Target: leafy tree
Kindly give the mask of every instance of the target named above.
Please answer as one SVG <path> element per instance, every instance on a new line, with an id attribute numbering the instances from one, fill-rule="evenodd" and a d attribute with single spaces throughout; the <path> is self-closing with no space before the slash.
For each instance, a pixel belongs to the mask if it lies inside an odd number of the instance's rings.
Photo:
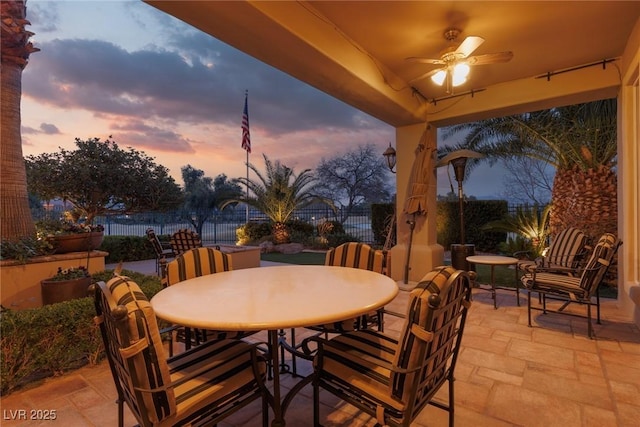
<path id="1" fill-rule="evenodd" d="M 214 179 L 205 176 L 203 171 L 192 167 L 190 164 L 181 168 L 182 176 L 184 183 L 184 190 L 185 196 L 183 209 L 187 212 L 189 220 L 198 234 L 202 235 L 202 229 L 205 222 L 215 216 L 216 212 L 220 209 L 223 203 L 228 200 L 236 199 L 242 195 L 242 188 L 236 183 L 228 180 L 226 174 L 220 174 Z"/>
<path id="2" fill-rule="evenodd" d="M 551 233 L 555 235 L 559 230 L 572 226 L 580 228 L 592 236 L 598 236 L 607 231 L 615 231 L 617 222 L 617 179 L 615 171 L 617 150 L 616 129 L 616 99 L 607 99 L 588 103 L 567 106 L 529 113 L 452 126 L 442 134 L 446 138 L 462 131 L 468 132 L 463 142 L 453 147 L 447 147 L 446 151 L 461 149 L 471 149 L 487 155 L 484 159 L 492 163 L 500 159 L 508 159 L 514 157 L 528 157 L 546 162 L 556 169 L 551 199 L 552 207 L 549 219 Z"/>
<path id="3" fill-rule="evenodd" d="M 116 143 L 108 139 L 103 142 L 98 138 L 92 138 L 85 141 L 76 138 L 75 142 L 77 149 L 72 151 L 61 148 L 59 153 L 49 153 L 26 157 L 27 180 L 29 191 L 45 200 L 57 198 L 70 201 L 74 206 L 73 216 L 76 221 L 81 217 L 86 217 L 86 223 L 91 224 L 96 216 L 111 212 L 126 212 L 163 211 L 177 208 L 182 202 L 182 192 L 165 167 L 156 164 L 152 158 L 143 153 L 130 148 L 126 150 L 120 149 Z"/>
<path id="4" fill-rule="evenodd" d="M 1 175 L 0 196 L 0 217 L 2 221 L 2 239 L 16 242 L 23 238 L 27 238 L 35 234 L 35 228 L 29 208 L 26 177 L 22 150 L 21 127 L 21 113 L 20 115 L 22 72 L 28 62 L 30 54 L 39 50 L 33 46 L 29 39 L 33 34 L 24 28 L 31 24 L 26 19 L 26 1 L 1 1 L 1 70 L 0 74 L 2 99 L 1 108 L 0 171 Z"/>
<path id="5" fill-rule="evenodd" d="M 252 163 L 247 166 L 257 175 L 258 179 L 254 180 L 243 177 L 237 179 L 242 185 L 246 185 L 252 194 L 227 201 L 224 206 L 232 202 L 243 202 L 260 210 L 273 222 L 273 236 L 276 244 L 289 242 L 289 232 L 285 224 L 296 209 L 301 209 L 317 202 L 324 203 L 333 207 L 333 203 L 327 198 L 317 195 L 316 190 L 316 179 L 312 174 L 310 169 L 303 170 L 300 174 L 296 175 L 293 170 L 277 161 L 273 162 L 263 155 L 266 171 L 264 175 Z"/>
<path id="6" fill-rule="evenodd" d="M 320 194 L 333 200 L 340 208 L 340 219 L 343 224 L 358 205 L 390 201 L 391 193 L 388 187 L 390 173 L 382 157 L 372 144 L 367 144 L 347 153 L 335 156 L 327 160 L 323 159 L 316 169 L 318 180 L 318 190 Z"/>

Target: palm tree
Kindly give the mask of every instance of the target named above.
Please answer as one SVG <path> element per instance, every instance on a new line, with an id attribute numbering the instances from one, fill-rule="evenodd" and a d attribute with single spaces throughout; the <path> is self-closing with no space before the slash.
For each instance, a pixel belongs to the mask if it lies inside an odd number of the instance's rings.
<path id="1" fill-rule="evenodd" d="M 615 231 L 617 223 L 617 177 L 615 171 L 617 151 L 616 130 L 616 99 L 607 99 L 593 102 L 556 108 L 529 113 L 452 126 L 444 131 L 445 138 L 462 131 L 468 132 L 463 142 L 446 150 L 469 149 L 483 153 L 489 162 L 516 157 L 527 157 L 547 162 L 556 169 L 552 193 L 549 227 L 552 235 L 565 228 L 573 226 L 582 229 L 586 234 L 597 237 L 607 231 Z"/>
<path id="2" fill-rule="evenodd" d="M 22 151 L 20 106 L 21 100 L 21 84 L 22 70 L 26 67 L 30 53 L 39 51 L 27 40 L 34 34 L 25 30 L 25 25 L 31 24 L 26 20 L 26 1 L 1 1 L 1 86 L 0 90 L 2 94 L 1 107 L 0 167 L 2 184 L 0 188 L 0 217 L 2 221 L 2 239 L 18 240 L 35 234 L 35 229 L 29 208 L 25 167 Z"/>
<path id="3" fill-rule="evenodd" d="M 258 181 L 246 178 L 238 178 L 238 182 L 248 187 L 253 195 L 227 201 L 225 205 L 235 202 L 243 202 L 263 212 L 273 223 L 272 227 L 273 237 L 276 244 L 289 242 L 289 232 L 285 224 L 295 210 L 304 208 L 316 202 L 325 203 L 333 208 L 333 203 L 329 200 L 313 193 L 315 189 L 315 179 L 310 169 L 303 170 L 300 174 L 296 175 L 293 170 L 277 161 L 273 162 L 263 155 L 266 171 L 264 176 L 252 163 L 247 166 L 257 175 Z"/>

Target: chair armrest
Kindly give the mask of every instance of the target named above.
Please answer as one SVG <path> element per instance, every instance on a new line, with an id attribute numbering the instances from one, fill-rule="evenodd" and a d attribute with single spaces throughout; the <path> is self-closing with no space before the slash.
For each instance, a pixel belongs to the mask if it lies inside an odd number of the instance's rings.
<path id="1" fill-rule="evenodd" d="M 377 359 L 374 363 L 370 360 L 363 358 L 358 358 L 364 362 L 363 364 L 375 365 L 387 369 L 392 372 L 400 374 L 406 374 L 416 372 L 421 369 L 421 366 L 417 366 L 413 368 L 402 368 L 380 359 Z M 323 338 L 317 337 L 311 337 L 308 339 L 318 342 L 318 349 L 324 346 L 335 347 L 331 341 Z M 318 350 L 318 357 L 322 357 L 322 352 Z"/>
<path id="2" fill-rule="evenodd" d="M 525 251 L 517 251 L 512 254 L 512 257 L 519 259 L 524 259 L 531 260 L 531 251 L 527 251 L 529 250 Z M 525 257 L 523 258 L 520 257 Z"/>

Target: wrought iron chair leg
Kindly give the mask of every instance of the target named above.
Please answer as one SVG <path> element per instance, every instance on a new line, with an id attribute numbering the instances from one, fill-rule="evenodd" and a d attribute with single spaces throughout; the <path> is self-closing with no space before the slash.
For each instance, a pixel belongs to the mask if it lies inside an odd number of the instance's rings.
<path id="1" fill-rule="evenodd" d="M 295 378 L 297 375 L 297 359 L 296 354 L 292 352 L 291 354 L 292 360 L 292 374 Z M 295 328 L 291 328 L 290 333 L 291 331 L 291 344 L 294 349 L 295 347 Z"/>
<path id="2" fill-rule="evenodd" d="M 313 427 L 321 427 L 320 421 L 319 410 L 319 395 L 320 389 L 317 377 L 312 381 L 313 387 Z"/>
<path id="3" fill-rule="evenodd" d="M 455 409 L 454 400 L 454 383 L 453 385 L 454 380 L 453 373 L 451 373 L 448 380 L 449 384 L 448 410 L 449 414 L 449 427 L 453 427 L 454 425 L 454 407 Z"/>
<path id="4" fill-rule="evenodd" d="M 527 295 L 527 300 L 528 318 L 528 326 L 530 327 L 532 326 L 531 321 L 531 291 L 528 290 Z"/>
<path id="5" fill-rule="evenodd" d="M 588 335 L 591 340 L 593 337 L 592 317 L 591 316 L 591 304 L 590 301 L 587 305 L 587 309 L 588 327 Z"/>
<path id="6" fill-rule="evenodd" d="M 601 324 L 600 310 L 600 301 L 599 288 L 596 292 L 596 299 L 597 317 L 597 323 L 600 324 Z"/>
<path id="7" fill-rule="evenodd" d="M 119 427 L 123 427 L 124 425 L 124 404 L 122 396 L 119 396 L 116 401 L 116 402 L 118 406 L 118 425 Z"/>

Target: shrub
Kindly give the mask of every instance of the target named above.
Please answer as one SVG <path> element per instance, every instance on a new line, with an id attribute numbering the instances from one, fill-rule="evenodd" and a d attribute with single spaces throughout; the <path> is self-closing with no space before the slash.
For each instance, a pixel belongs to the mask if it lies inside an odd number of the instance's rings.
<path id="1" fill-rule="evenodd" d="M 330 221 L 325 221 L 317 225 L 317 232 L 319 236 L 326 237 L 333 234 L 345 234 L 345 230 L 343 224 L 338 221 L 334 220 L 328 220 Z"/>
<path id="2" fill-rule="evenodd" d="M 236 234 L 237 240 L 240 245 L 245 245 L 251 242 L 259 241 L 265 237 L 271 235 L 271 229 L 269 223 L 263 222 L 250 222 L 241 226 L 236 229 Z"/>
<path id="3" fill-rule="evenodd" d="M 105 251 L 109 253 L 105 260 L 106 263 L 115 263 L 123 261 L 128 262 L 155 258 L 155 253 L 150 243 L 146 237 L 136 236 L 105 236 L 99 250 Z"/>
<path id="4" fill-rule="evenodd" d="M 1 383 L 0 394 L 4 395 L 32 381 L 50 376 L 54 376 L 90 363 L 95 364 L 104 357 L 103 346 L 99 331 L 93 320 L 95 313 L 93 298 L 87 297 L 44 306 L 40 308 L 14 311 L 6 310 L 2 312 L 0 326 L 0 377 Z M 123 273 L 139 284 L 146 296 L 150 298 L 162 289 L 159 278 L 125 270 Z M 94 281 L 108 281 L 112 276 L 112 272 L 107 271 L 93 275 Z"/>
<path id="5" fill-rule="evenodd" d="M 302 235 L 306 235 L 312 237 L 315 231 L 315 227 L 311 224 L 305 221 L 299 220 L 291 220 L 287 221 L 285 225 L 287 226 L 292 234 L 297 233 Z"/>

